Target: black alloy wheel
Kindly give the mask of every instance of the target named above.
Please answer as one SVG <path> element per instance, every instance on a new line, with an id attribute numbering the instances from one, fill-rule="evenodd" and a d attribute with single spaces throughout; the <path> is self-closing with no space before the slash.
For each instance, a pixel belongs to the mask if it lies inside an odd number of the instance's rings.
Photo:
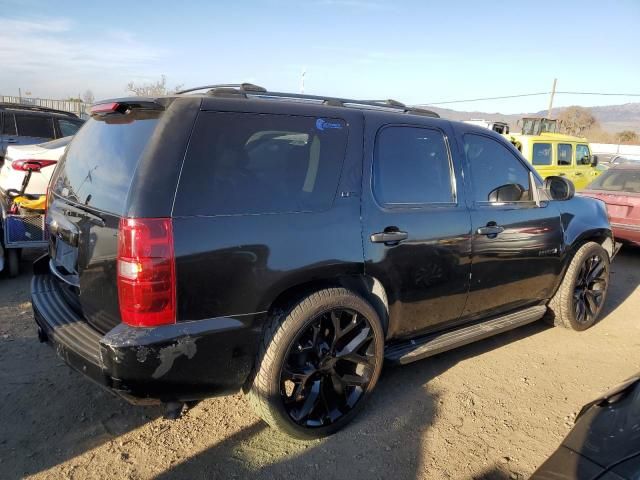
<path id="1" fill-rule="evenodd" d="M 375 335 L 369 320 L 359 312 L 346 308 L 336 308 L 319 314 L 308 323 L 293 340 L 288 349 L 280 375 L 280 393 L 286 412 L 294 423 L 305 428 L 324 427 L 332 424 L 349 413 L 363 397 L 369 388 L 376 370 L 376 354 Z"/>
<path id="2" fill-rule="evenodd" d="M 605 294 L 607 289 L 608 273 L 608 267 L 604 260 L 600 254 L 595 254 L 586 258 L 582 265 L 576 278 L 573 296 L 575 320 L 581 324 L 585 324 L 593 322 L 602 307 Z"/>

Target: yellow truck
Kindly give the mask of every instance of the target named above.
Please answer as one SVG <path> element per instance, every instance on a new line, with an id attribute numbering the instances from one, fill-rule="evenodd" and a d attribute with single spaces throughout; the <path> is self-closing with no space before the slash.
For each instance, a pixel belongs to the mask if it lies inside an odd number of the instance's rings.
<path id="1" fill-rule="evenodd" d="M 576 190 L 584 189 L 596 177 L 602 172 L 597 168 L 597 157 L 591 154 L 589 144 L 586 138 L 565 135 L 557 132 L 557 121 L 551 119 L 530 117 L 522 119 L 522 133 L 504 134 L 544 178 L 553 175 L 563 176 L 569 179 L 574 183 Z"/>

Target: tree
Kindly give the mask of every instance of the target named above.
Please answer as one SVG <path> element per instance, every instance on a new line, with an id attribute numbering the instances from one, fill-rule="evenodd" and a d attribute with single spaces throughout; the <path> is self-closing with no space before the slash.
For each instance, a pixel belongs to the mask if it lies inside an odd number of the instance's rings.
<path id="1" fill-rule="evenodd" d="M 633 131 L 629 130 L 625 130 L 616 134 L 617 140 L 620 143 L 630 143 L 634 144 L 639 142 L 639 137 L 637 133 Z"/>
<path id="2" fill-rule="evenodd" d="M 82 98 L 83 102 L 89 104 L 93 104 L 95 100 L 95 98 L 93 93 L 90 89 L 86 89 L 82 96 Z"/>
<path id="3" fill-rule="evenodd" d="M 126 91 L 137 96 L 157 96 L 168 95 L 179 91 L 182 87 L 182 85 L 177 85 L 172 89 L 168 89 L 166 85 L 166 76 L 162 74 L 160 80 L 155 82 L 142 84 L 137 84 L 134 82 L 129 82 L 126 87 Z"/>
<path id="4" fill-rule="evenodd" d="M 597 120 L 588 109 L 578 106 L 572 106 L 563 110 L 557 117 L 562 132 L 570 135 L 579 136 L 583 136 L 590 130 L 600 128 Z"/>

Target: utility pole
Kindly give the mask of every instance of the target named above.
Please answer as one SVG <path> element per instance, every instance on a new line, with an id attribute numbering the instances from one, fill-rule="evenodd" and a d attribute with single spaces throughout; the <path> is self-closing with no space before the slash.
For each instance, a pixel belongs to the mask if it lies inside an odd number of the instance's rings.
<path id="1" fill-rule="evenodd" d="M 556 90 L 557 78 L 554 78 L 549 104 L 548 111 L 548 118 L 552 118 L 552 111 L 554 98 Z"/>

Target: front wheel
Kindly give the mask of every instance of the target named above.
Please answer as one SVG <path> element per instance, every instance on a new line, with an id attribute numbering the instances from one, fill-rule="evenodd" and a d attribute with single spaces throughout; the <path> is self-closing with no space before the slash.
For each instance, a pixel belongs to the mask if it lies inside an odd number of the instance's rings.
<path id="1" fill-rule="evenodd" d="M 581 246 L 576 253 L 557 292 L 548 305 L 549 309 L 548 320 L 555 325 L 579 331 L 585 330 L 595 324 L 600 314 L 606 298 L 609 282 L 610 264 L 609 255 L 599 243 L 589 242 Z"/>
<path id="2" fill-rule="evenodd" d="M 296 438 L 316 438 L 332 434 L 344 426 L 356 415 L 375 386 L 382 368 L 384 336 L 379 317 L 369 303 L 359 296 L 343 288 L 331 288 L 318 291 L 304 298 L 285 314 L 272 320 L 268 327 L 256 361 L 255 374 L 248 395 L 254 410 L 270 425 Z"/>

